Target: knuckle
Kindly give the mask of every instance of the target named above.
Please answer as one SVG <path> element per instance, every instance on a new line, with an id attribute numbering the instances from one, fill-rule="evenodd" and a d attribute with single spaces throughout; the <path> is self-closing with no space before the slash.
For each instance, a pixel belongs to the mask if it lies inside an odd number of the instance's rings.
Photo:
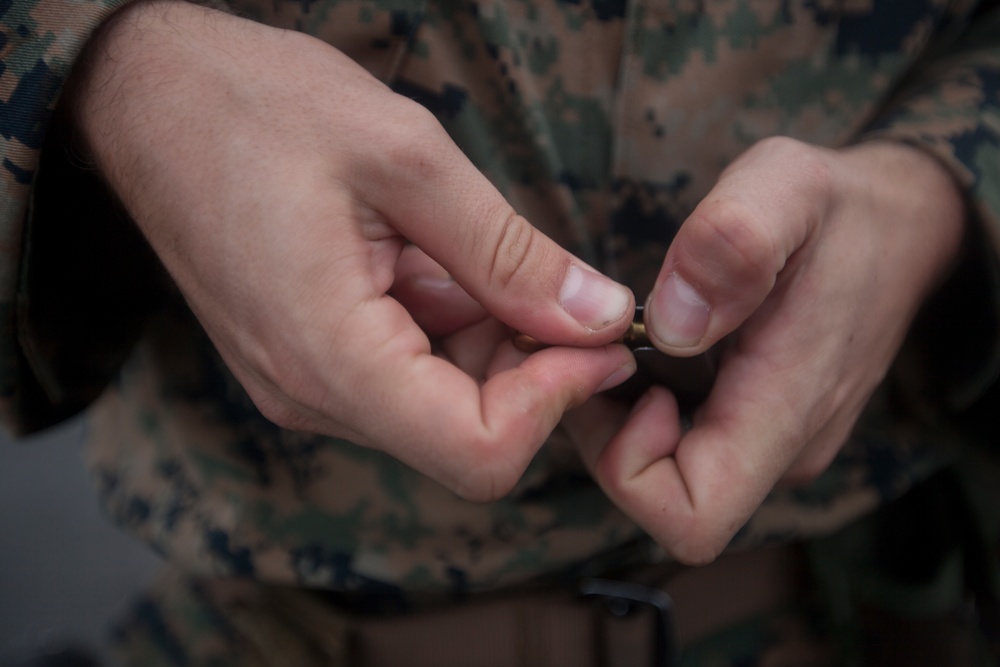
<path id="1" fill-rule="evenodd" d="M 638 512 L 639 521 L 653 537 L 674 559 L 685 565 L 698 566 L 709 564 L 721 554 L 728 542 L 728 536 L 718 534 L 718 526 L 711 518 L 692 509 L 685 511 L 674 508 L 673 512 L 664 508 L 651 514 L 648 499 L 633 481 L 623 478 L 613 462 L 603 456 L 598 459 L 594 473 L 601 486 L 609 496 L 618 500 L 621 507 L 632 508 Z"/>
<path id="2" fill-rule="evenodd" d="M 462 467 L 463 473 L 453 486 L 453 491 L 464 500 L 477 503 L 490 503 L 502 499 L 513 490 L 527 464 L 511 460 L 508 448 L 502 446 L 499 440 L 482 438 L 469 443 L 468 451 L 472 454 Z"/>
<path id="3" fill-rule="evenodd" d="M 444 131 L 432 113 L 418 103 L 403 97 L 398 97 L 396 102 L 387 113 L 387 121 L 378 125 L 378 135 L 372 138 L 373 145 L 377 144 L 380 150 L 371 152 L 371 157 L 378 157 L 389 171 L 402 170 L 407 173 L 421 174 L 434 165 L 438 159 L 434 147 L 441 139 Z"/>
<path id="4" fill-rule="evenodd" d="M 505 289 L 517 281 L 534 265 L 531 261 L 536 243 L 538 232 L 522 217 L 511 210 L 500 226 L 491 249 L 488 264 L 488 278 L 489 284 Z M 529 279 L 530 275 L 523 278 Z"/>
<path id="5" fill-rule="evenodd" d="M 714 278 L 743 281 L 773 276 L 779 271 L 785 260 L 778 248 L 776 240 L 766 225 L 751 211 L 738 202 L 731 200 L 714 200 L 695 213 L 690 227 L 694 248 L 692 260 L 699 266 L 708 269 L 708 282 Z"/>
<path id="6" fill-rule="evenodd" d="M 290 404 L 266 392 L 250 391 L 249 395 L 254 405 L 264 418 L 282 428 L 294 430 L 300 429 L 303 425 L 303 420 L 300 414 L 292 408 Z"/>
<path id="7" fill-rule="evenodd" d="M 778 136 L 765 139 L 759 143 L 761 150 L 770 152 L 775 160 L 782 164 L 786 164 L 796 180 L 796 185 L 813 201 L 824 201 L 832 186 L 833 179 L 831 167 L 826 157 L 826 150 L 789 137 Z"/>
<path id="8" fill-rule="evenodd" d="M 724 546 L 711 542 L 699 542 L 701 543 L 679 545 L 672 550 L 673 555 L 677 561 L 682 564 L 695 567 L 699 567 L 711 564 L 722 553 Z"/>
<path id="9" fill-rule="evenodd" d="M 722 539 L 717 536 L 707 533 L 700 525 L 705 523 L 692 521 L 681 530 L 680 537 L 674 543 L 665 546 L 675 559 L 683 564 L 691 566 L 703 566 L 711 563 L 721 554 L 728 542 L 728 538 Z"/>

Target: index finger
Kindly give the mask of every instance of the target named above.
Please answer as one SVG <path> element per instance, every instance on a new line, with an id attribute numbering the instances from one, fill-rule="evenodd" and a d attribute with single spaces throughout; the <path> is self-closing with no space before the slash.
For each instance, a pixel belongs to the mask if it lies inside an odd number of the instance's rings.
<path id="1" fill-rule="evenodd" d="M 797 419 L 802 407 L 795 404 L 801 393 L 789 380 L 764 357 L 740 356 L 729 359 L 720 373 L 713 393 L 700 411 L 691 430 L 683 434 L 675 399 L 664 388 L 653 388 L 639 404 L 630 419 L 594 462 L 594 475 L 608 496 L 678 560 L 699 565 L 713 560 L 751 516 L 801 450 L 808 430 Z"/>
<path id="2" fill-rule="evenodd" d="M 619 345 L 591 348 L 554 347 L 528 356 L 518 365 L 494 375 L 481 384 L 447 361 L 433 355 L 426 337 L 398 303 L 387 297 L 370 304 L 370 312 L 363 315 L 384 323 L 393 334 L 377 342 L 364 341 L 365 350 L 348 351 L 342 358 L 351 360 L 348 368 L 341 368 L 341 381 L 364 390 L 347 393 L 351 404 L 338 406 L 337 412 L 352 412 L 352 422 L 365 424 L 366 445 L 380 449 L 470 500 L 487 501 L 503 496 L 515 483 L 566 410 L 606 386 L 616 384 L 635 371 L 634 361 L 627 349 Z"/>

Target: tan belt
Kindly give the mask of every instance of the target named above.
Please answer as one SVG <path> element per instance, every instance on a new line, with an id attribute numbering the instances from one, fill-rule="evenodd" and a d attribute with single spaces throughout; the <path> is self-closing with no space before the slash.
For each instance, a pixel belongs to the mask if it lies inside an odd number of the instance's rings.
<path id="1" fill-rule="evenodd" d="M 267 596 L 268 611 L 295 621 L 297 631 L 309 637 L 313 655 L 322 654 L 321 659 L 291 661 L 289 639 L 270 638 L 248 616 L 242 629 L 256 642 L 262 654 L 271 654 L 262 664 L 306 664 L 366 667 L 548 667 L 646 666 L 653 664 L 658 621 L 652 605 L 637 604 L 636 612 L 620 618 L 609 612 L 608 605 L 569 592 L 551 591 L 512 594 L 393 617 L 362 617 L 346 615 L 315 597 L 288 588 Z M 661 573 L 647 572 L 636 580 L 647 591 L 664 590 L 672 602 L 678 640 L 683 647 L 746 619 L 779 609 L 795 599 L 804 582 L 797 552 L 790 547 L 775 547 L 724 556 L 706 567 L 674 569 L 665 581 Z M 591 596 L 613 607 L 625 604 L 600 596 Z"/>

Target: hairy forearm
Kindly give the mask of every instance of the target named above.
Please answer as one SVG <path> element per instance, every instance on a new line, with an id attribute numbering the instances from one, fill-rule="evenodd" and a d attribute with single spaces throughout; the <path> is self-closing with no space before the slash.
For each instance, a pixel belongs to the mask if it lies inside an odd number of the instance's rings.
<path id="1" fill-rule="evenodd" d="M 205 87 L 211 84 L 208 74 L 231 42 L 232 23 L 248 23 L 196 4 L 180 0 L 145 0 L 130 5 L 113 16 L 92 39 L 69 87 L 68 103 L 72 119 L 84 148 L 115 191 L 129 204 L 131 198 L 138 196 L 150 166 L 147 159 L 171 145 L 171 135 L 186 131 L 185 114 L 177 112 L 195 100 L 205 99 Z M 212 111 L 206 108 L 202 113 L 222 113 L 222 109 Z"/>

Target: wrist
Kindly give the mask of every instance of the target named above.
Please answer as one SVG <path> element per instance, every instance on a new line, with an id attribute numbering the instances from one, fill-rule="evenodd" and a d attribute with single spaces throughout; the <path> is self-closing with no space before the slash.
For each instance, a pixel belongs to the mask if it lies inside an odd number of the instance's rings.
<path id="1" fill-rule="evenodd" d="M 901 142 L 873 140 L 845 149 L 842 153 L 846 173 L 852 185 L 847 191 L 853 202 L 864 202 L 872 208 L 872 219 L 877 220 L 889 236 L 888 241 L 903 252 L 910 253 L 911 260 L 924 262 L 929 290 L 947 277 L 957 261 L 962 247 L 968 213 L 962 191 L 949 170 L 933 156 L 917 147 Z"/>
<path id="2" fill-rule="evenodd" d="M 209 19 L 226 16 L 199 3 L 182 0 L 139 0 L 117 12 L 92 37 L 68 85 L 65 106 L 75 131 L 76 149 L 95 165 L 111 187 L 127 205 L 141 176 L 139 172 L 142 158 L 183 128 L 170 126 L 168 108 L 196 98 L 186 95 L 200 84 L 196 74 L 198 60 L 204 57 L 193 45 L 210 43 L 201 31 L 214 29 L 217 22 Z"/>

